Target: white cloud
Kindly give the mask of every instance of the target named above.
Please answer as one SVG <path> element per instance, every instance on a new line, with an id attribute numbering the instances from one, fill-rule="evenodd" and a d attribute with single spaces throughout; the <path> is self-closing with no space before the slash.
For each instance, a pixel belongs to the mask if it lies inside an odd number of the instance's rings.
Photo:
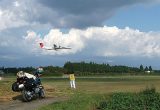
<path id="1" fill-rule="evenodd" d="M 20 13 L 18 11 L 17 13 L 9 10 L 0 10 L 0 22 L 1 20 L 0 25 L 0 31 L 5 29 L 18 27 L 26 25 L 28 25 L 28 21 L 27 23 L 24 19 L 21 18 L 23 17 L 20 17 Z"/>
<path id="2" fill-rule="evenodd" d="M 25 62 L 27 58 L 34 62 L 35 60 L 31 58 L 31 57 L 39 59 L 51 58 L 52 57 L 54 58 L 58 56 L 59 58 L 65 60 L 62 58 L 71 58 L 67 60 L 71 60 L 74 59 L 85 60 L 82 58 L 96 58 L 96 56 L 105 57 L 103 56 L 111 57 L 136 58 L 144 58 L 149 57 L 156 58 L 160 57 L 160 37 L 159 39 L 160 33 L 158 32 L 142 32 L 138 30 L 127 27 L 124 29 L 120 29 L 117 27 L 109 27 L 106 26 L 102 27 L 90 27 L 86 29 L 83 30 L 79 29 L 72 29 L 67 32 L 69 33 L 63 33 L 58 29 L 51 29 L 48 34 L 42 37 L 42 35 L 35 33 L 37 32 L 31 31 L 27 31 L 26 35 L 22 37 L 17 37 L 3 36 L 3 34 L 0 38 L 0 60 L 3 61 L 14 61 L 18 60 L 19 61 L 24 60 Z M 54 43 L 58 45 L 64 46 L 66 47 L 70 47 L 73 49 L 67 50 L 63 50 L 57 51 L 51 50 L 44 50 L 39 47 L 39 42 L 45 42 L 43 43 L 47 46 L 53 46 Z M 48 64 L 47 62 L 46 60 L 46 64 Z"/>
<path id="3" fill-rule="evenodd" d="M 0 3 L 0 31 L 6 29 L 10 28 L 14 28 L 26 26 L 31 26 L 35 24 L 39 25 L 40 24 L 45 25 L 43 24 L 48 24 L 54 26 L 52 27 L 61 28 L 71 28 L 75 27 L 78 28 L 82 28 L 90 26 L 101 26 L 103 23 L 105 21 L 111 17 L 121 8 L 128 6 L 128 7 L 137 4 L 144 4 L 148 6 L 152 2 L 156 4 L 157 3 L 156 1 L 158 0 L 149 1 L 151 0 L 145 0 L 125 1 L 126 0 L 119 1 L 113 0 L 109 1 L 101 0 L 103 1 L 91 0 L 82 1 L 80 0 L 76 1 L 74 0 L 70 0 L 70 2 L 51 0 L 53 1 L 35 0 L 12 0 L 14 1 L 1 0 Z"/>
<path id="4" fill-rule="evenodd" d="M 160 40 L 159 35 L 160 37 L 160 33 L 148 32 L 141 32 L 138 30 L 132 29 L 128 27 L 124 29 L 120 29 L 116 27 L 108 27 L 106 26 L 102 27 L 91 27 L 84 30 L 76 29 L 72 29 L 66 34 L 62 33 L 59 29 L 51 29 L 49 33 L 42 38 L 35 33 L 33 32 L 28 32 L 28 34 L 25 40 L 29 39 L 33 39 L 30 42 L 34 43 L 34 45 L 38 53 L 45 54 L 53 55 L 57 54 L 60 55 L 69 54 L 82 53 L 87 55 L 104 56 L 146 56 L 150 57 L 155 56 L 159 56 L 160 58 L 160 43 L 159 45 Z M 53 44 L 57 44 L 63 46 L 69 47 L 73 48 L 71 50 L 51 51 L 42 50 L 38 47 L 37 46 L 39 42 L 44 42 L 44 44 L 48 46 L 52 46 Z"/>
<path id="5" fill-rule="evenodd" d="M 41 36 L 39 35 L 38 35 L 34 32 L 33 31 L 29 31 L 27 32 L 27 36 L 24 37 L 24 39 L 27 45 L 28 43 L 29 45 L 32 50 L 32 53 L 34 50 L 35 54 L 37 51 L 37 54 L 45 54 L 54 55 L 58 54 L 59 55 L 75 53 L 79 51 L 83 48 L 83 44 L 82 40 L 78 34 L 74 29 L 73 31 L 71 30 L 68 34 L 64 34 L 58 29 L 52 29 L 46 36 L 45 35 L 43 39 L 39 37 Z M 66 47 L 72 47 L 72 49 L 70 50 L 62 50 L 58 51 L 50 50 L 44 50 L 39 47 L 39 43 L 42 42 L 43 42 L 45 46 L 49 46 L 52 47 L 53 45 L 54 44 Z"/>

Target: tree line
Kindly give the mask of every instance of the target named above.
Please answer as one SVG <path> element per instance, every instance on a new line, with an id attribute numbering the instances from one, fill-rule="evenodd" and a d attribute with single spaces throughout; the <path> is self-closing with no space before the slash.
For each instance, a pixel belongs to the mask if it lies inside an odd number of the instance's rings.
<path id="1" fill-rule="evenodd" d="M 101 75 L 110 74 L 112 75 L 117 74 L 121 75 L 119 74 L 145 74 L 146 71 L 153 72 L 151 66 L 147 67 L 148 66 L 144 67 L 142 66 L 144 65 L 140 65 L 140 67 L 132 67 L 119 65 L 115 65 L 113 66 L 108 64 L 102 63 L 104 64 L 99 64 L 92 62 L 88 63 L 84 62 L 76 62 L 74 63 L 70 62 L 66 62 L 64 65 L 65 70 L 66 68 L 67 73 L 73 73 L 73 72 L 78 75 Z"/>
<path id="2" fill-rule="evenodd" d="M 10 75 L 8 76 L 13 75 L 15 76 L 17 73 L 17 72 L 22 71 L 33 74 L 37 71 L 37 68 L 33 67 L 18 67 L 20 68 L 12 67 L 13 68 L 8 67 L 10 68 L 0 67 L 0 70 L 3 71 L 4 75 L 7 75 L 5 76 Z M 42 67 L 44 71 L 43 70 L 43 75 L 46 76 L 62 76 L 65 71 L 63 68 L 64 67 L 52 66 L 44 66 L 46 67 Z"/>
<path id="3" fill-rule="evenodd" d="M 151 66 L 147 67 L 148 66 L 144 67 L 143 65 L 140 65 L 140 67 L 132 67 L 120 65 L 111 65 L 103 63 L 104 64 L 100 64 L 93 62 L 85 63 L 87 62 L 66 62 L 63 67 L 53 66 L 47 66 L 43 67 L 44 71 L 44 73 L 43 71 L 44 76 L 63 76 L 61 75 L 66 74 L 75 73 L 75 74 L 80 76 L 91 75 L 120 75 L 131 74 L 135 75 L 140 74 L 147 74 L 146 71 L 153 73 L 152 67 Z M 0 70 L 4 72 L 6 76 L 7 75 L 17 75 L 15 74 L 19 71 L 24 71 L 30 73 L 32 73 L 36 71 L 36 68 L 32 67 L 20 67 L 18 68 L 14 67 L 10 68 L 0 67 Z M 160 71 L 159 70 L 155 70 L 154 73 L 160 73 Z"/>

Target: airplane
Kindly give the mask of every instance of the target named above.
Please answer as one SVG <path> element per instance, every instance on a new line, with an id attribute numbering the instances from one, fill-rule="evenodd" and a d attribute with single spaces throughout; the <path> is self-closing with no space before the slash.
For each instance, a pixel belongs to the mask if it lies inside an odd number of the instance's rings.
<path id="1" fill-rule="evenodd" d="M 47 50 L 56 50 L 56 51 L 60 49 L 72 49 L 68 47 L 64 47 L 58 46 L 55 44 L 53 44 L 53 47 L 48 47 L 44 46 L 44 44 L 43 43 L 39 43 L 41 48 Z"/>

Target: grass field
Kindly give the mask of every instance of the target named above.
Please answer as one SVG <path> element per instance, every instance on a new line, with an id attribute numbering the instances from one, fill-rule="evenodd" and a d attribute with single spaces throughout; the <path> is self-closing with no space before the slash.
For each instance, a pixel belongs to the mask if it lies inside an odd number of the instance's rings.
<path id="1" fill-rule="evenodd" d="M 111 77 L 89 78 L 76 78 L 76 84 L 77 88 L 76 91 L 85 91 L 88 93 L 104 93 L 121 92 L 137 92 L 142 90 L 146 88 L 147 87 L 153 86 L 157 89 L 156 90 L 160 92 L 160 85 L 159 87 L 160 81 L 160 76 L 123 76 L 125 77 L 122 76 L 118 77 Z M 69 81 L 68 79 L 60 78 L 44 78 L 46 79 L 42 79 L 42 81 L 45 85 L 49 85 L 49 86 L 59 90 L 66 90 L 70 88 L 69 85 Z"/>
<path id="2" fill-rule="evenodd" d="M 86 96 L 90 97 L 91 94 L 101 95 L 105 94 L 105 95 L 114 93 L 115 92 L 138 92 L 143 90 L 147 87 L 151 87 L 153 86 L 155 87 L 157 92 L 160 92 L 160 76 L 116 76 L 114 77 L 82 77 L 76 78 L 76 90 L 72 90 L 70 89 L 69 80 L 68 78 L 61 78 L 47 77 L 43 78 L 42 76 L 42 82 L 45 88 L 47 98 L 48 97 L 67 97 L 69 98 L 76 94 L 89 94 Z M 19 93 L 13 92 L 11 89 L 11 85 L 15 80 L 17 78 L 11 77 L 12 78 L 7 77 L 0 81 L 0 102 L 5 101 L 14 100 L 12 99 L 21 93 Z M 80 100 L 82 98 L 78 96 Z M 83 100 L 83 95 L 82 97 Z"/>
<path id="3" fill-rule="evenodd" d="M 98 106 L 99 100 L 103 100 L 107 98 L 110 95 L 114 93 L 122 92 L 129 93 L 127 92 L 133 93 L 137 93 L 146 89 L 147 88 L 155 87 L 157 92 L 160 92 L 160 86 L 159 88 L 160 81 L 160 77 L 158 76 L 122 76 L 118 77 L 96 77 L 88 78 L 90 77 L 84 78 L 76 78 L 76 82 L 77 88 L 76 90 L 71 90 L 69 87 L 69 83 L 68 79 L 66 79 L 58 78 L 60 79 L 50 78 L 43 79 L 44 84 L 48 84 L 54 88 L 56 88 L 60 91 L 61 95 L 64 94 L 62 95 L 70 96 L 70 100 L 53 104 L 40 108 L 40 110 L 97 110 L 96 107 Z"/>

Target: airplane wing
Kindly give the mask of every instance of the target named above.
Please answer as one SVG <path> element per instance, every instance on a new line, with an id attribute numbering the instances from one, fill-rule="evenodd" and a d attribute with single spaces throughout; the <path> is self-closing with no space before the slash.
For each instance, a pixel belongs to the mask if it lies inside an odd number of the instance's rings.
<path id="1" fill-rule="evenodd" d="M 61 49 L 70 49 L 72 48 L 58 46 L 55 44 L 53 44 L 53 48 L 56 50 Z"/>
<path id="2" fill-rule="evenodd" d="M 62 47 L 59 49 L 70 49 L 72 48 L 66 47 Z"/>
<path id="3" fill-rule="evenodd" d="M 70 49 L 72 48 L 66 47 L 56 47 L 55 50 L 62 49 Z"/>

